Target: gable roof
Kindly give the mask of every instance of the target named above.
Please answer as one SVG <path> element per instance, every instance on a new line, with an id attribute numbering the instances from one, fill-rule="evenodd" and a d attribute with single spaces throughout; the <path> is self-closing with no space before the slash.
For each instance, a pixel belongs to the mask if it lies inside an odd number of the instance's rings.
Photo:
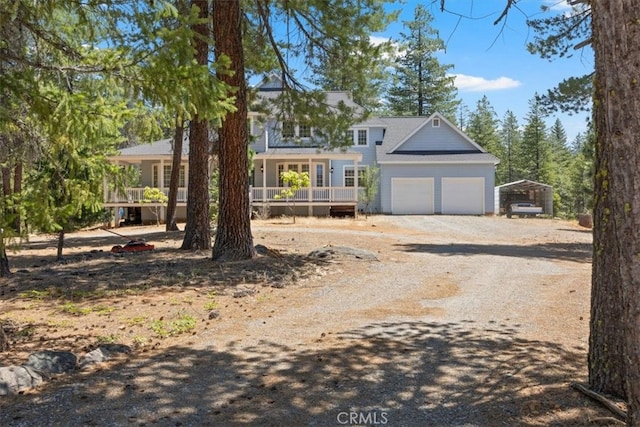
<path id="1" fill-rule="evenodd" d="M 456 126 L 439 113 L 436 112 L 427 118 L 421 117 L 414 117 L 417 119 L 422 119 L 422 121 L 416 121 L 417 127 L 411 129 L 409 133 L 392 148 L 389 152 L 393 152 L 395 151 L 410 138 L 430 123 L 432 123 L 434 118 L 438 118 L 447 126 L 461 136 L 466 142 L 470 144 L 476 149 L 481 152 L 487 152 L 485 150 L 470 138 L 464 133 Z"/>
<path id="2" fill-rule="evenodd" d="M 376 152 L 377 162 L 382 164 L 387 163 L 478 163 L 499 164 L 499 159 L 485 150 L 439 113 L 435 113 L 429 117 L 384 117 L 378 118 L 385 126 L 385 133 L 382 143 L 376 146 Z M 470 147 L 467 151 L 458 149 L 425 151 L 421 150 L 399 150 L 402 146 L 427 125 L 432 122 L 434 118 L 439 118 L 443 124 L 454 132 Z"/>
<path id="3" fill-rule="evenodd" d="M 119 154 L 115 156 L 111 156 L 111 158 L 140 158 L 149 159 L 171 157 L 173 154 L 173 138 L 155 141 L 151 143 L 145 143 L 119 150 Z M 189 140 L 186 134 L 183 140 L 182 155 L 184 157 L 188 157 L 189 153 Z"/>
<path id="4" fill-rule="evenodd" d="M 255 87 L 257 99 L 273 103 L 285 90 L 282 78 L 275 73 L 272 73 L 267 76 Z M 358 114 L 364 114 L 364 108 L 352 100 L 351 92 L 345 91 L 323 91 L 326 104 L 330 107 L 336 107 L 342 103 L 347 107 L 353 110 Z"/>

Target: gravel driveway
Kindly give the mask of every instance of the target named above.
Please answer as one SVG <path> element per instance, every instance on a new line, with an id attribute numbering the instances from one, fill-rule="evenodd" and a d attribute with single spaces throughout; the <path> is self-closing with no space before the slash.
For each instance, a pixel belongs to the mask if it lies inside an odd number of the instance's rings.
<path id="1" fill-rule="evenodd" d="M 0 402 L 0 426 L 55 425 L 161 425 L 254 425 L 258 426 L 341 425 L 438 426 L 586 425 L 589 419 L 607 414 L 568 388 L 571 381 L 585 381 L 591 263 L 591 232 L 566 221 L 480 217 L 419 216 L 379 217 L 356 220 L 299 220 L 295 225 L 279 221 L 260 221 L 253 224 L 255 242 L 283 252 L 307 253 L 321 246 L 357 248 L 375 254 L 374 259 L 340 256 L 339 250 L 315 276 L 283 289 L 271 289 L 256 296 L 230 301 L 215 326 L 158 354 L 136 357 L 101 371 L 61 379 L 38 392 Z"/>

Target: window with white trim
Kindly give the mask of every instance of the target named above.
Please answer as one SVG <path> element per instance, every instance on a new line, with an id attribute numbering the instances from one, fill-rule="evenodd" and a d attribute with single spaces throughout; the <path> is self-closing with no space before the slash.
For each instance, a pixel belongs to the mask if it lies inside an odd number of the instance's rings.
<path id="1" fill-rule="evenodd" d="M 368 129 L 361 129 L 353 130 L 355 129 L 350 129 L 346 131 L 346 139 L 351 142 L 355 146 L 368 146 Z"/>
<path id="2" fill-rule="evenodd" d="M 283 172 L 288 171 L 294 171 L 300 173 L 308 173 L 310 176 L 310 167 L 309 163 L 278 163 L 276 168 L 277 172 L 277 177 L 278 187 L 285 187 L 284 183 L 281 177 Z"/>
<path id="3" fill-rule="evenodd" d="M 355 179 L 354 166 L 344 166 L 344 187 L 355 187 Z M 358 166 L 358 181 L 360 188 L 364 178 L 364 174 L 368 166 Z"/>
<path id="4" fill-rule="evenodd" d="M 169 187 L 170 185 L 172 166 L 165 164 L 163 167 L 163 188 Z M 153 166 L 152 175 L 152 186 L 158 188 L 159 188 L 159 169 L 157 164 Z M 185 187 L 186 175 L 186 170 L 185 165 L 181 165 L 179 172 L 179 180 L 178 187 Z"/>
<path id="5" fill-rule="evenodd" d="M 295 137 L 295 125 L 293 122 L 289 121 L 284 121 L 282 124 L 282 137 L 285 138 L 291 138 Z"/>
<path id="6" fill-rule="evenodd" d="M 433 118 L 432 121 L 432 127 L 436 128 L 440 127 L 440 119 L 438 118 Z"/>
<path id="7" fill-rule="evenodd" d="M 303 138 L 311 138 L 313 135 L 313 128 L 307 123 L 301 123 L 296 125 L 293 121 L 283 121 L 282 124 L 282 138 L 287 139 L 296 138 L 294 137 Z"/>
<path id="8" fill-rule="evenodd" d="M 368 133 L 366 129 L 359 129 L 358 128 L 356 145 L 359 146 L 367 146 L 368 144 L 368 140 L 367 135 Z"/>
<path id="9" fill-rule="evenodd" d="M 310 125 L 306 124 L 300 124 L 298 127 L 298 136 L 301 138 L 311 138 L 312 134 L 312 130 Z"/>

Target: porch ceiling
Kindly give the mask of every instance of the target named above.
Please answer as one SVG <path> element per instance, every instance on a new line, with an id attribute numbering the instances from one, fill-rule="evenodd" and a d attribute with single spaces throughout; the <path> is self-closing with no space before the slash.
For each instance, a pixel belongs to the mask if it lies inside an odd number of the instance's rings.
<path id="1" fill-rule="evenodd" d="M 343 152 L 323 151 L 316 148 L 289 148 L 287 149 L 270 149 L 265 152 L 255 154 L 254 160 L 292 159 L 321 159 L 362 161 L 362 153 L 356 152 Z"/>

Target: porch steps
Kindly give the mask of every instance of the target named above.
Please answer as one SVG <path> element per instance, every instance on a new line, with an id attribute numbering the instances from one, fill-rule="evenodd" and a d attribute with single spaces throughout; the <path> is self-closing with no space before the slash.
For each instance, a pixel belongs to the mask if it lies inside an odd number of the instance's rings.
<path id="1" fill-rule="evenodd" d="M 338 205 L 336 206 L 331 206 L 329 212 L 329 217 L 355 217 L 355 206 L 351 205 Z"/>

